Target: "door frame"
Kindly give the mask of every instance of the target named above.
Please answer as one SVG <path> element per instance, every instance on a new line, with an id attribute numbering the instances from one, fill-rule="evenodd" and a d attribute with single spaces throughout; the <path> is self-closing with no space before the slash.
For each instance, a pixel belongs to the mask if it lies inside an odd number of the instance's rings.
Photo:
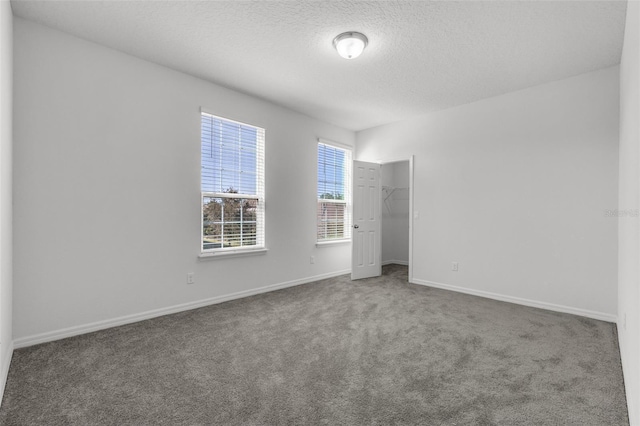
<path id="1" fill-rule="evenodd" d="M 404 162 L 409 162 L 409 239 L 408 262 L 408 282 L 413 283 L 413 234 L 415 214 L 414 211 L 414 156 L 413 154 L 408 157 L 383 159 L 375 162 L 381 165 Z M 382 209 L 382 194 L 380 194 L 380 209 Z M 380 261 L 382 264 L 382 252 L 380 252 Z"/>

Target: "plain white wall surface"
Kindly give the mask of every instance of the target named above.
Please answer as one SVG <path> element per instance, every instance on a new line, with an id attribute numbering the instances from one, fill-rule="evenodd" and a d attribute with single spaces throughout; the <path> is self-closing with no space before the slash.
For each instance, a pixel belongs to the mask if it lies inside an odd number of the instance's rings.
<path id="1" fill-rule="evenodd" d="M 18 18 L 14 19 L 15 31 L 14 177 L 15 261 L 14 335 L 17 341 L 74 327 L 272 285 L 350 271 L 350 245 L 315 248 L 317 136 L 353 146 L 354 133 L 265 102 Z M 200 106 L 221 116 L 266 128 L 266 233 L 268 253 L 263 255 L 198 261 L 200 226 Z M 195 285 L 186 285 L 186 273 L 195 272 Z M 315 256 L 315 264 L 310 264 L 310 255 Z"/>
<path id="2" fill-rule="evenodd" d="M 640 73 L 640 4 L 635 1 L 628 2 L 624 44 L 620 70 L 620 146 L 619 169 L 619 216 L 618 241 L 619 253 L 618 294 L 618 333 L 624 374 L 630 421 L 631 425 L 640 425 L 640 270 L 640 228 L 637 213 L 640 208 L 640 87 L 639 83 Z"/>
<path id="3" fill-rule="evenodd" d="M 617 308 L 617 219 L 606 216 L 606 210 L 615 210 L 617 206 L 618 154 L 619 67 L 612 67 L 412 119 L 358 132 L 356 159 L 367 161 L 415 155 L 414 172 L 414 207 L 413 246 L 414 283 L 442 285 L 477 294 L 506 297 L 510 300 L 542 305 L 614 321 Z M 451 262 L 459 262 L 459 272 L 452 272 Z"/>
<path id="4" fill-rule="evenodd" d="M 12 164 L 12 97 L 13 89 L 12 85 L 13 65 L 13 15 L 9 1 L 0 1 L 0 129 L 0 399 L 2 397 L 13 349 L 12 324 Z"/>
<path id="5" fill-rule="evenodd" d="M 383 187 L 381 209 L 382 260 L 383 264 L 388 263 L 394 263 L 407 264 L 409 259 L 409 168 L 409 161 L 400 161 L 381 165 L 381 183 Z"/>

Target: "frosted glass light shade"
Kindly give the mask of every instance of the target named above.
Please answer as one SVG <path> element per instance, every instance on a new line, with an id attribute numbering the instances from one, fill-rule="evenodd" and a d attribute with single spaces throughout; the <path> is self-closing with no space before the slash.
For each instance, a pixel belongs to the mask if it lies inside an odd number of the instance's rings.
<path id="1" fill-rule="evenodd" d="M 333 40 L 333 44 L 340 56 L 346 59 L 354 59 L 361 55 L 368 42 L 366 35 L 356 32 L 347 32 L 339 35 Z"/>

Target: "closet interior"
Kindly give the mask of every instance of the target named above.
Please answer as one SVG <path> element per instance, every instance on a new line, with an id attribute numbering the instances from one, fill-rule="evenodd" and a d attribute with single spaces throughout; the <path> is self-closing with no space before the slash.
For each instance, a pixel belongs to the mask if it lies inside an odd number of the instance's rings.
<path id="1" fill-rule="evenodd" d="M 381 201 L 382 213 L 381 217 L 382 261 L 383 265 L 395 263 L 395 264 L 408 265 L 409 257 L 409 227 L 410 221 L 409 160 L 390 163 L 381 164 L 381 184 L 382 188 Z"/>

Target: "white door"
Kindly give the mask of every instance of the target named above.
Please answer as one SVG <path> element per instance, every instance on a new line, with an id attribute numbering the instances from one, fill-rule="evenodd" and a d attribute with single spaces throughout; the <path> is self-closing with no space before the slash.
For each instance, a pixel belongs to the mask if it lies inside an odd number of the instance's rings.
<path id="1" fill-rule="evenodd" d="M 353 174 L 354 172 L 353 188 L 352 272 L 351 276 L 352 280 L 377 276 L 381 276 L 381 217 L 380 200 L 381 196 L 380 177 L 380 164 L 358 161 L 354 161 Z"/>

